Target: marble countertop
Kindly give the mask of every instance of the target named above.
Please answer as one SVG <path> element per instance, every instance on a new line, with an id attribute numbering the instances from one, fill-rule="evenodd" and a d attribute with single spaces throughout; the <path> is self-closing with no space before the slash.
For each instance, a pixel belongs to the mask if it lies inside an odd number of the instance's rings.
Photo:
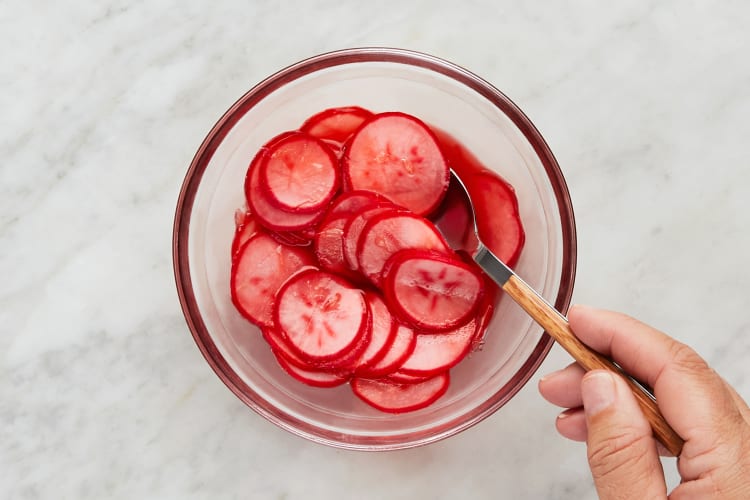
<path id="1" fill-rule="evenodd" d="M 375 454 L 345 452 L 309 443 L 273 426 L 244 406 L 216 377 L 192 340 L 179 307 L 172 273 L 171 234 L 174 208 L 185 171 L 198 145 L 218 117 L 246 90 L 276 69 L 317 53 L 350 46 L 387 45 L 425 51 L 462 65 L 497 85 L 529 115 L 554 150 L 570 185 L 578 229 L 579 267 L 574 300 L 629 312 L 692 345 L 746 398 L 750 396 L 747 361 L 750 356 L 750 265 L 750 217 L 748 213 L 750 102 L 750 5 L 743 2 L 570 2 L 565 4 L 499 1 L 456 1 L 306 2 L 134 2 L 114 0 L 65 2 L 8 0 L 0 8 L 0 83 L 0 449 L 0 499 L 256 498 L 267 499 L 393 498 L 398 499 L 467 498 L 595 499 L 583 445 L 563 440 L 554 431 L 555 410 L 535 391 L 538 377 L 569 362 L 556 346 L 532 381 L 502 410 L 475 427 L 445 441 L 410 451 Z M 666 463 L 671 485 L 677 480 L 672 461 Z"/>

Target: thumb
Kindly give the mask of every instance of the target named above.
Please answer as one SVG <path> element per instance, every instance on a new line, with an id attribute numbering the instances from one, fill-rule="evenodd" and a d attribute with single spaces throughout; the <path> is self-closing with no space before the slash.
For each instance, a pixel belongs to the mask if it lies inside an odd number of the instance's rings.
<path id="1" fill-rule="evenodd" d="M 650 425 L 641 411 L 635 398 L 622 378 L 607 371 L 595 370 L 584 375 L 581 387 L 587 431 L 588 460 L 599 497 L 603 500 L 626 498 L 666 498 L 666 486 L 660 461 Z"/>

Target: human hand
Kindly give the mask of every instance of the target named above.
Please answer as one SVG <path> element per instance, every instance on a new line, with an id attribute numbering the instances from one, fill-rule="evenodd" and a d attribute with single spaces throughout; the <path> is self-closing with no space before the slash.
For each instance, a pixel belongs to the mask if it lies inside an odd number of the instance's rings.
<path id="1" fill-rule="evenodd" d="M 689 347 L 628 316 L 585 306 L 573 306 L 568 315 L 571 328 L 578 338 L 593 349 L 612 358 L 629 374 L 653 388 L 660 409 L 666 420 L 685 442 L 676 464 L 683 482 L 668 495 L 671 500 L 701 498 L 750 499 L 750 409 L 738 394 Z M 575 362 L 564 369 L 544 377 L 539 383 L 540 394 L 550 402 L 567 409 L 560 414 L 556 422 L 557 431 L 567 438 L 587 443 L 589 464 L 599 496 L 605 500 L 630 498 L 647 499 L 668 498 L 657 445 L 649 424 L 624 380 L 602 369 L 586 373 Z"/>

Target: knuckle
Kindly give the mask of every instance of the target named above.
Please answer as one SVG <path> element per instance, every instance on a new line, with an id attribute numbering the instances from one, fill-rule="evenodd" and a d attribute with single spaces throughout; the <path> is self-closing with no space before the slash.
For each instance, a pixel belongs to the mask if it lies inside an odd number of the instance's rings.
<path id="1" fill-rule="evenodd" d="M 699 356 L 694 350 L 687 345 L 680 342 L 676 342 L 671 345 L 669 354 L 676 368 L 689 372 L 707 372 L 712 371 L 704 359 Z"/>
<path id="2" fill-rule="evenodd" d="M 622 428 L 618 433 L 604 438 L 594 443 L 589 443 L 587 455 L 592 474 L 595 480 L 607 477 L 616 474 L 638 474 L 639 465 L 643 463 L 649 453 L 653 453 L 654 446 L 652 436 L 637 434 L 631 429 Z"/>

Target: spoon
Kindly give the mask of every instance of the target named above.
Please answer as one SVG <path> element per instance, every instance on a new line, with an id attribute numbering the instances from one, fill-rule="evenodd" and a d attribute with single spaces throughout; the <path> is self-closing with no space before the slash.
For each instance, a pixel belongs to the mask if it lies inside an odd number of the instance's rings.
<path id="1" fill-rule="evenodd" d="M 567 318 L 546 301 L 541 295 L 521 279 L 517 274 L 490 251 L 482 242 L 478 234 L 475 211 L 469 193 L 461 180 L 451 168 L 449 187 L 443 205 L 443 213 L 450 213 L 454 203 L 464 207 L 470 218 L 469 224 L 473 225 L 467 237 L 465 228 L 456 228 L 455 220 L 448 217 L 439 217 L 435 224 L 453 249 L 466 251 L 486 274 L 491 278 L 587 371 L 595 369 L 603 369 L 623 376 L 630 387 L 651 426 L 656 437 L 673 456 L 679 456 L 684 442 L 668 424 L 658 408 L 655 398 L 652 393 L 636 380 L 625 373 L 616 363 L 585 345 L 575 336 L 570 327 Z"/>

